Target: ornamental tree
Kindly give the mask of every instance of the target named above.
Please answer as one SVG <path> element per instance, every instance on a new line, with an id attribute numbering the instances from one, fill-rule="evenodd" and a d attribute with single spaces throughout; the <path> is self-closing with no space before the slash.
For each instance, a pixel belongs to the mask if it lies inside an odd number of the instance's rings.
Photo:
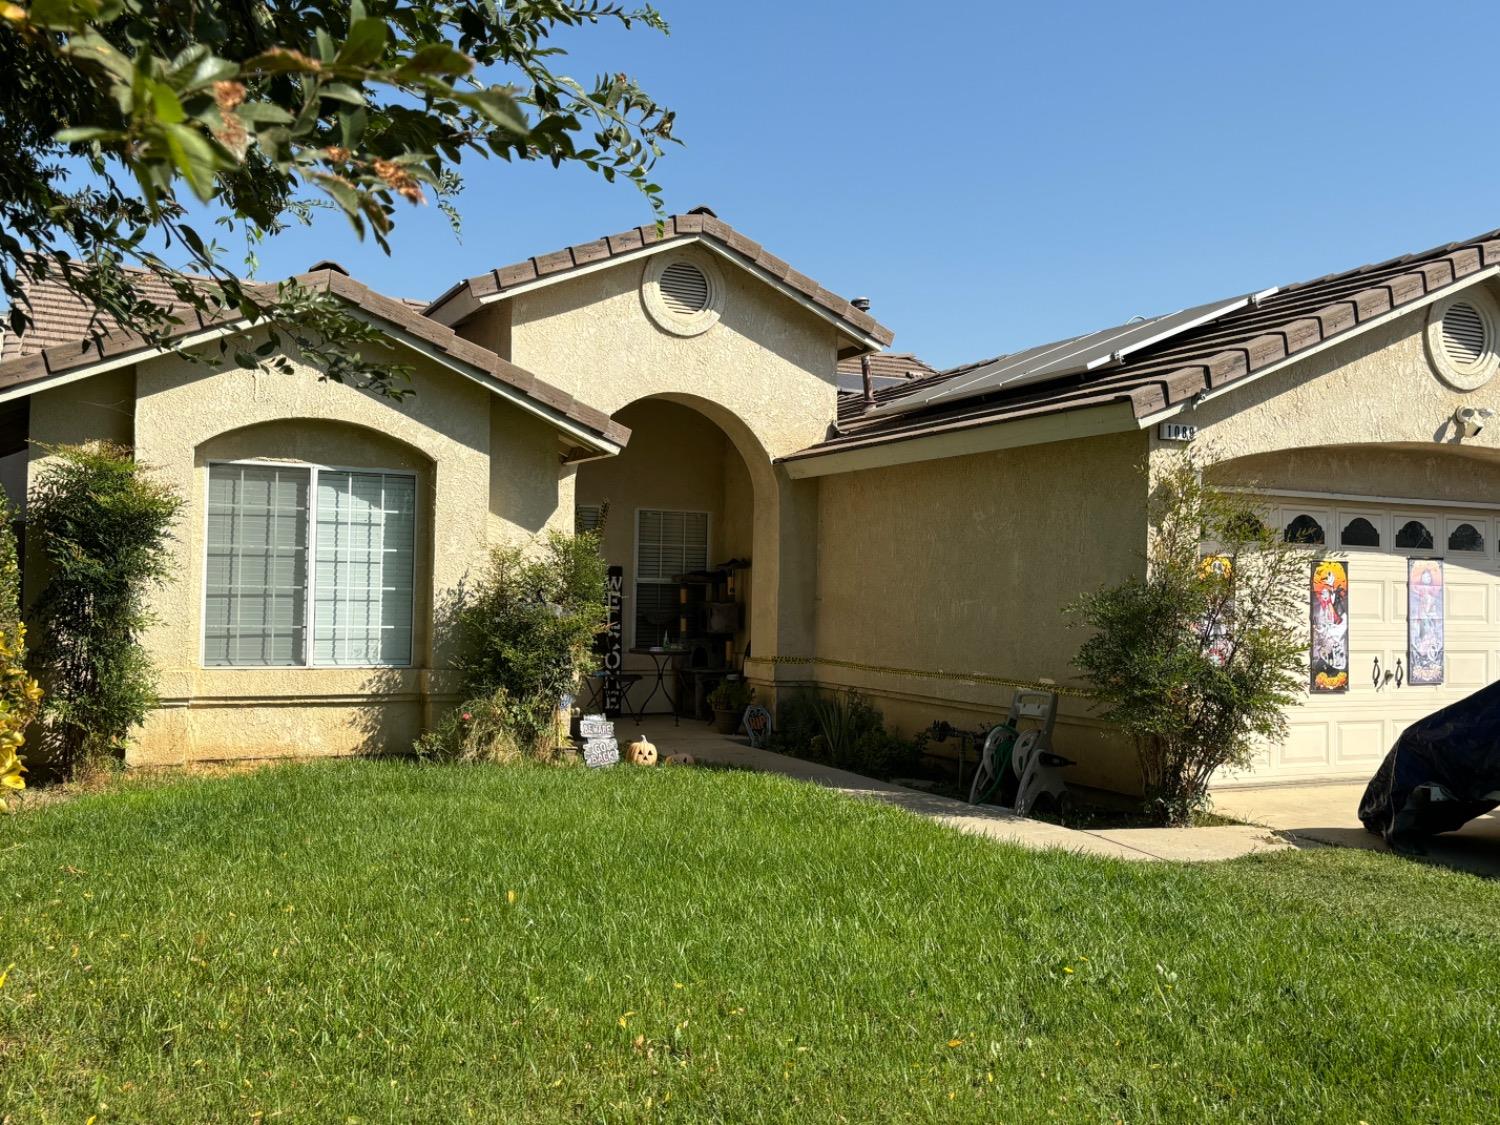
<path id="1" fill-rule="evenodd" d="M 1306 672 L 1306 557 L 1260 518 L 1256 497 L 1205 483 L 1205 465 L 1183 456 L 1158 474 L 1149 497 L 1149 531 L 1145 575 L 1083 596 L 1066 609 L 1075 624 L 1092 630 L 1072 662 L 1087 678 L 1104 717 L 1135 740 L 1148 810 L 1164 824 L 1185 824 L 1207 804 L 1209 783 L 1217 770 L 1247 766 L 1262 740 L 1280 741 L 1286 734 L 1285 708 L 1299 697 Z"/>
<path id="2" fill-rule="evenodd" d="M 212 225 L 258 239 L 332 209 L 387 251 L 399 205 L 434 198 L 454 222 L 459 166 L 465 157 L 568 164 L 632 183 L 661 211 L 651 168 L 671 135 L 673 117 L 624 74 L 606 73 L 585 86 L 553 69 L 564 52 L 550 41 L 557 30 L 609 23 L 667 30 L 657 11 L 600 0 L 257 0 L 32 0 L 0 0 L 0 285 L 11 304 L 9 329 L 22 334 L 30 323 L 26 281 L 54 278 L 126 329 L 161 343 L 186 306 L 203 313 L 235 312 L 270 326 L 274 339 L 239 363 L 283 368 L 281 334 L 334 378 L 399 396 L 401 373 L 364 360 L 359 346 L 372 334 L 327 295 L 245 283 L 183 201 L 196 200 Z"/>

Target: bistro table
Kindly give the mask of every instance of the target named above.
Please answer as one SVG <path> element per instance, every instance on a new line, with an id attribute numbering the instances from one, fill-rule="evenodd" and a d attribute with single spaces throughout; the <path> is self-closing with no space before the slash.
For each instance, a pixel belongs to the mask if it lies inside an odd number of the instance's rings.
<path id="1" fill-rule="evenodd" d="M 655 681 L 650 691 L 637 710 L 638 715 L 644 714 L 648 705 L 658 693 L 662 694 L 670 706 L 675 726 L 680 724 L 676 701 L 665 685 L 666 675 L 674 660 L 689 654 L 690 650 L 682 646 L 636 646 L 628 650 L 631 654 L 646 656 L 652 659 L 655 669 Z"/>

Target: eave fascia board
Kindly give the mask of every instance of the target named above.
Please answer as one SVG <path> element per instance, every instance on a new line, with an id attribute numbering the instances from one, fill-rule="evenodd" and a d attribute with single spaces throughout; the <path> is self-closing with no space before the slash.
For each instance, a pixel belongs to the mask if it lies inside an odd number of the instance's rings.
<path id="1" fill-rule="evenodd" d="M 150 347 L 124 353 L 82 365 L 57 374 L 34 379 L 0 390 L 0 403 L 8 402 L 116 370 L 174 354 L 242 332 L 255 326 L 247 317 L 173 340 L 169 346 Z"/>
<path id="2" fill-rule="evenodd" d="M 883 346 L 879 340 L 855 328 L 799 291 L 715 240 L 696 233 L 674 237 L 634 250 L 508 287 L 498 292 L 476 298 L 465 288 L 455 288 L 436 301 L 427 315 L 450 327 L 464 321 L 480 308 L 532 292 L 539 289 L 632 262 L 674 249 L 697 244 L 754 276 L 834 327 L 846 338 L 868 351 L 879 352 Z M 450 313 L 449 306 L 458 306 L 457 311 Z"/>
<path id="3" fill-rule="evenodd" d="M 794 456 L 778 461 L 792 479 L 804 479 L 922 462 L 1137 430 L 1137 422 L 1128 400 L 1035 418 L 996 422 L 964 429 L 888 441 L 851 449 Z"/>
<path id="4" fill-rule="evenodd" d="M 1415 300 L 1381 314 L 1350 329 L 1275 362 L 1264 368 L 1228 382 L 1220 387 L 1203 391 L 1191 399 L 1142 416 L 1139 420 L 1140 428 L 1145 429 L 1194 409 L 1201 404 L 1237 390 L 1258 380 L 1293 366 L 1377 328 L 1432 305 L 1483 281 L 1500 276 L 1500 266 L 1488 267 Z"/>

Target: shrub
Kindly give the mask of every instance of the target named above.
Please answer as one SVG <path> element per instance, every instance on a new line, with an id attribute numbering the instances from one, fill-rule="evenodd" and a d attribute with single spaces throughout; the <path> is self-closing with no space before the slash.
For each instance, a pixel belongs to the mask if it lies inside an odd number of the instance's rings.
<path id="1" fill-rule="evenodd" d="M 1162 824 L 1185 824 L 1206 805 L 1208 784 L 1216 770 L 1248 764 L 1260 739 L 1281 739 L 1286 733 L 1284 710 L 1298 696 L 1305 668 L 1305 558 L 1260 519 L 1255 498 L 1204 484 L 1201 465 L 1187 457 L 1163 474 L 1152 489 L 1146 576 L 1086 595 L 1067 608 L 1075 623 L 1093 630 L 1073 661 L 1088 678 L 1105 717 L 1135 739 L 1148 809 Z"/>
<path id="2" fill-rule="evenodd" d="M 886 778 L 910 773 L 920 764 L 921 744 L 900 738 L 885 729 L 882 713 L 856 691 L 834 691 L 825 695 L 809 690 L 784 695 L 780 702 L 770 749 L 871 776 Z"/>
<path id="3" fill-rule="evenodd" d="M 746 681 L 740 678 L 733 679 L 725 678 L 719 682 L 707 697 L 708 706 L 713 710 L 743 712 L 750 704 L 754 696 L 754 691 Z"/>
<path id="4" fill-rule="evenodd" d="M 144 603 L 148 588 L 170 575 L 170 530 L 183 502 L 171 488 L 151 479 L 126 448 L 98 442 L 84 446 L 51 447 L 30 499 L 27 530 L 46 564 L 46 582 L 32 608 L 39 643 L 34 662 L 48 694 L 43 709 L 47 739 L 55 746 L 54 762 L 66 777 L 82 766 L 102 765 L 122 755 L 129 736 L 156 703 L 155 670 L 138 641 L 152 618 Z"/>
<path id="5" fill-rule="evenodd" d="M 521 757 L 549 758 L 556 750 L 558 741 L 554 718 L 561 697 L 598 665 L 593 643 L 608 621 L 605 594 L 606 569 L 595 532 L 571 535 L 553 532 L 538 546 L 495 549 L 486 574 L 465 596 L 456 614 L 462 652 L 456 664 L 466 702 L 419 742 L 417 752 L 438 757 L 508 761 Z"/>
<path id="6" fill-rule="evenodd" d="M 10 504 L 0 501 L 0 810 L 7 807 L 3 791 L 24 791 L 25 758 L 18 753 L 24 745 L 27 729 L 36 717 L 41 701 L 41 688 L 25 669 L 25 627 L 20 618 L 20 570 Z"/>

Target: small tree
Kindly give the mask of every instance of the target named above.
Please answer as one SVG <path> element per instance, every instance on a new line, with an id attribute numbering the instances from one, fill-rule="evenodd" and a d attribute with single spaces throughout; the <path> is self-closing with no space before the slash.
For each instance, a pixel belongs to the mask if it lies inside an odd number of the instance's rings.
<path id="1" fill-rule="evenodd" d="M 1305 671 L 1305 629 L 1297 624 L 1304 601 L 1304 557 L 1261 520 L 1254 497 L 1205 484 L 1201 463 L 1186 457 L 1162 474 L 1152 489 L 1146 576 L 1083 596 L 1066 609 L 1076 622 L 1093 630 L 1073 661 L 1089 679 L 1104 716 L 1136 740 L 1145 796 L 1152 812 L 1165 824 L 1186 824 L 1207 802 L 1207 787 L 1216 770 L 1248 764 L 1259 740 L 1279 741 L 1287 731 L 1283 710 L 1297 698 Z"/>
<path id="2" fill-rule="evenodd" d="M 554 719 L 560 698 L 598 665 L 593 642 L 606 626 L 606 570 L 597 533 L 570 535 L 552 532 L 539 547 L 498 548 L 492 553 L 489 569 L 456 612 L 462 648 L 457 665 L 466 702 L 418 745 L 419 752 L 468 759 L 502 760 L 522 757 L 547 758 L 556 750 Z"/>
<path id="3" fill-rule="evenodd" d="M 67 776 L 80 766 L 97 764 L 122 755 L 129 735 L 156 702 L 154 669 L 139 640 L 152 618 L 144 602 L 147 589 L 171 573 L 170 530 L 183 502 L 171 488 L 152 480 L 127 449 L 102 442 L 83 446 L 48 447 L 50 459 L 42 469 L 29 503 L 28 529 L 47 567 L 46 583 L 32 609 L 39 639 L 35 665 L 48 692 L 43 712 L 59 769 Z"/>

